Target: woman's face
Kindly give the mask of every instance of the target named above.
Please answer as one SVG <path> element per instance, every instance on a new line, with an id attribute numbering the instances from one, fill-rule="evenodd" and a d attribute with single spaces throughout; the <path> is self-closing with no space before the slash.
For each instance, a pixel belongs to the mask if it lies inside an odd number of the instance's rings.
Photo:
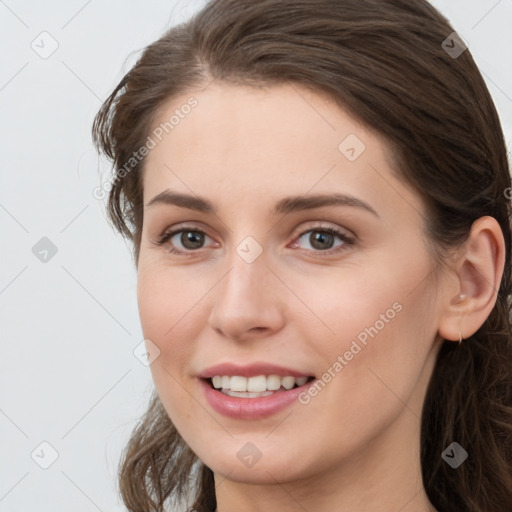
<path id="1" fill-rule="evenodd" d="M 174 98 L 158 113 L 144 172 L 144 219 L 138 269 L 138 301 L 143 332 L 150 354 L 157 355 L 150 369 L 164 408 L 186 442 L 208 467 L 232 480 L 257 483 L 298 480 L 372 461 L 373 465 L 392 450 L 394 457 L 417 457 L 421 408 L 438 346 L 437 327 L 442 289 L 434 283 L 435 267 L 428 252 L 423 227 L 425 208 L 420 196 L 394 176 L 383 141 L 326 98 L 294 84 L 260 89 L 215 83 L 202 90 Z M 161 235 L 175 231 L 161 246 L 156 243 Z M 244 397 L 243 388 L 248 385 L 251 395 Z"/>

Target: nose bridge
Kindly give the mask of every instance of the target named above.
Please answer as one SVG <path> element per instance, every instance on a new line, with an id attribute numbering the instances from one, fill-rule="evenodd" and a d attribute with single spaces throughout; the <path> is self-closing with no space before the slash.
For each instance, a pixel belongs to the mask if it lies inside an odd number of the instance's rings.
<path id="1" fill-rule="evenodd" d="M 278 286 L 278 281 L 267 266 L 268 260 L 264 248 L 252 237 L 247 237 L 237 245 L 233 247 L 228 259 L 229 268 L 218 287 L 210 318 L 211 326 L 231 337 L 242 337 L 244 332 L 256 328 L 277 329 L 282 320 L 282 313 L 279 301 L 280 294 L 274 289 Z"/>
<path id="2" fill-rule="evenodd" d="M 269 248 L 264 246 L 268 239 L 263 232 L 258 231 L 256 224 L 250 222 L 250 218 L 257 218 L 258 212 L 253 212 L 247 204 L 245 215 L 239 216 L 237 221 L 232 224 L 231 228 L 230 243 L 226 245 L 228 249 L 226 256 L 230 271 L 225 277 L 227 281 L 222 290 L 228 296 L 248 293 L 252 287 L 256 286 L 263 281 L 268 279 Z M 249 293 L 248 297 L 256 298 L 254 294 Z"/>
<path id="3" fill-rule="evenodd" d="M 243 241 L 232 249 L 232 253 L 229 258 L 229 270 L 224 279 L 225 283 L 221 286 L 221 290 L 219 300 L 227 303 L 232 307 L 243 306 L 243 304 L 253 304 L 265 301 L 265 296 L 270 286 L 269 279 L 270 270 L 267 267 L 267 258 L 260 244 L 253 239 L 253 241 Z"/>

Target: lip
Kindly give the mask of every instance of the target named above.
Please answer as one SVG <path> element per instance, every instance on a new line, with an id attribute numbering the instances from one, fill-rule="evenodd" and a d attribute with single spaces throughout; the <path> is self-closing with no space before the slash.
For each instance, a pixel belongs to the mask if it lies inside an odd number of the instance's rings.
<path id="1" fill-rule="evenodd" d="M 262 375 L 277 375 L 283 377 L 288 376 L 297 377 L 310 377 L 312 374 L 307 374 L 291 369 L 269 363 L 257 362 L 247 365 L 237 365 L 232 363 L 226 362 L 207 368 L 197 376 L 203 379 L 208 379 L 217 376 L 235 376 L 252 377 Z"/>
<path id="2" fill-rule="evenodd" d="M 276 392 L 271 395 L 255 398 L 248 398 L 232 397 L 223 393 L 212 387 L 206 377 L 198 380 L 207 401 L 214 411 L 228 417 L 247 420 L 268 417 L 286 408 L 296 401 L 299 395 L 305 391 L 317 380 L 315 379 L 307 382 L 302 386 L 294 388 L 290 390 L 284 390 Z M 248 375 L 251 376 L 262 374 L 260 373 Z M 298 376 L 306 376 L 302 374 Z"/>

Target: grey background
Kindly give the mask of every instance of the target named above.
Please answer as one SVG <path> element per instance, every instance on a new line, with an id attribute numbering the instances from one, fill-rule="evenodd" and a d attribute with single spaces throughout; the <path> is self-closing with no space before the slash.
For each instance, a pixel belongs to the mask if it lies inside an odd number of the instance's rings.
<path id="1" fill-rule="evenodd" d="M 107 224 L 102 203 L 91 195 L 109 165 L 99 162 L 89 137 L 92 120 L 100 105 L 135 60 L 138 51 L 161 35 L 165 28 L 187 18 L 205 2 L 151 0 L 142 2 L 84 0 L 47 2 L 0 0 L 0 33 L 3 55 L 0 77 L 1 153 L 0 220 L 3 242 L 0 248 L 0 310 L 2 331 L 0 365 L 0 512 L 72 510 L 76 512 L 124 510 L 117 496 L 116 468 L 120 452 L 137 420 L 144 411 L 152 386 L 150 371 L 132 352 L 142 342 L 136 299 L 136 275 L 128 246 Z M 512 140 L 512 0 L 438 0 L 433 2 L 450 20 L 459 34 L 466 40 L 491 90 L 510 144 Z M 57 43 L 58 47 L 51 56 L 44 55 Z"/>

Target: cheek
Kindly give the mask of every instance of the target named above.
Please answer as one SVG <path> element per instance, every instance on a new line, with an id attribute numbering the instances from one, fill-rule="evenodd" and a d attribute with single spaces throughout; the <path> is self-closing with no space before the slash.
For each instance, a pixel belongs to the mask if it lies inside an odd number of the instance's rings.
<path id="1" fill-rule="evenodd" d="M 426 279 L 431 269 L 431 264 L 426 254 L 417 249 L 422 246 L 418 240 L 415 253 L 407 256 L 395 254 L 388 258 L 384 255 L 361 268 L 340 269 L 338 279 L 332 269 L 330 274 L 306 283 L 295 282 L 297 295 L 307 298 L 308 311 L 303 315 L 296 314 L 293 320 L 301 325 L 296 330 L 303 333 L 314 347 L 317 361 L 322 362 L 319 369 L 326 381 L 333 381 L 332 390 L 343 388 L 343 393 L 352 393 L 357 396 L 367 392 L 368 396 L 363 403 L 374 402 L 378 406 L 379 399 L 396 399 L 386 386 L 390 386 L 400 396 L 407 396 L 414 387 L 421 372 L 436 333 L 434 304 L 430 297 L 430 285 Z"/>
<path id="2" fill-rule="evenodd" d="M 193 336 L 187 336 L 187 323 L 189 319 L 187 312 L 190 308 L 187 293 L 190 287 L 181 287 L 178 279 L 173 278 L 179 273 L 159 268 L 158 264 L 147 266 L 141 260 L 139 267 L 137 286 L 138 307 L 143 336 L 158 348 L 159 354 L 150 365 L 150 369 L 156 390 L 168 415 L 175 424 L 178 418 L 186 422 L 192 405 L 191 396 L 187 389 L 187 380 L 185 372 L 193 350 Z"/>
<path id="3" fill-rule="evenodd" d="M 173 377 L 181 381 L 194 346 L 194 336 L 192 331 L 198 323 L 194 315 L 194 305 L 198 305 L 201 297 L 200 290 L 195 289 L 181 277 L 179 272 L 173 272 L 169 269 L 162 269 L 157 265 L 146 267 L 142 263 L 139 267 L 137 285 L 137 294 L 139 314 L 143 335 L 158 347 L 159 355 L 150 366 L 156 385 L 162 380 L 172 381 Z"/>
<path id="4" fill-rule="evenodd" d="M 187 322 L 189 316 L 193 316 L 196 311 L 202 297 L 205 293 L 202 286 L 195 286 L 191 279 L 192 271 L 178 270 L 161 264 L 147 265 L 143 263 L 139 267 L 137 282 L 137 293 L 139 313 L 144 334 L 151 332 L 158 338 L 172 337 L 173 333 L 180 331 Z M 194 273 L 195 278 L 199 284 L 203 278 Z"/>
<path id="5" fill-rule="evenodd" d="M 434 308 L 428 294 L 428 284 L 424 284 L 411 293 L 414 286 L 410 286 L 415 280 L 402 275 L 402 281 L 393 288 L 376 289 L 366 297 L 360 294 L 348 297 L 331 312 L 332 327 L 337 334 L 333 341 L 323 346 L 325 365 L 321 380 L 328 382 L 319 394 L 319 399 L 311 397 L 311 405 L 315 412 L 310 415 L 318 419 L 318 425 L 335 421 L 344 424 L 349 417 L 352 423 L 345 431 L 346 437 L 339 438 L 340 445 L 347 446 L 358 436 L 373 436 L 382 425 L 390 423 L 400 412 L 404 404 L 411 399 L 410 408 L 419 418 L 421 407 L 421 397 L 415 395 L 435 335 Z M 335 407 L 327 408 L 326 404 L 339 404 Z"/>
<path id="6" fill-rule="evenodd" d="M 369 338 L 368 330 L 375 333 L 375 328 L 380 332 L 384 332 L 390 323 L 395 322 L 407 294 L 406 290 L 408 285 L 402 274 L 395 276 L 393 269 L 388 266 L 383 273 L 377 264 L 349 268 L 331 269 L 323 275 L 317 273 L 314 279 L 299 280 L 296 276 L 292 287 L 298 297 L 304 297 L 304 314 L 295 314 L 292 321 L 301 323 L 301 331 L 324 352 L 332 356 L 349 349 L 352 340 L 357 339 L 364 343 L 365 339 Z M 297 302 L 292 296 L 290 300 Z"/>

